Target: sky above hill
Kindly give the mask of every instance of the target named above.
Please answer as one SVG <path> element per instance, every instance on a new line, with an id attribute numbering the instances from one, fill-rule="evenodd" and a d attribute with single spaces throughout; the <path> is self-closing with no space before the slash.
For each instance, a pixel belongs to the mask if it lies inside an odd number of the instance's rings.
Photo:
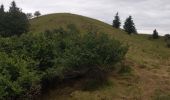
<path id="1" fill-rule="evenodd" d="M 116 12 L 119 12 L 121 19 L 123 25 L 125 19 L 130 15 L 132 15 L 137 28 L 139 32 L 144 33 L 150 33 L 150 35 L 155 28 L 163 35 L 169 33 L 170 33 L 170 0 L 15 0 L 18 6 L 25 12 L 29 13 L 33 13 L 38 10 L 39 11 L 43 14 L 54 13 L 59 13 L 64 12 L 71 13 L 88 16 L 105 22 L 111 24 L 113 19 Z M 6 9 L 6 11 L 10 4 L 11 0 L 0 0 L 0 4 L 4 4 Z"/>

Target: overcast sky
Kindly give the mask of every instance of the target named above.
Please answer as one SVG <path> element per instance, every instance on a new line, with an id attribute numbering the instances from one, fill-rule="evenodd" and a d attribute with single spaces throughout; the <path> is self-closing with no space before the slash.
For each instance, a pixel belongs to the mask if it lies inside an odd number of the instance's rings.
<path id="1" fill-rule="evenodd" d="M 15 0 L 18 6 L 25 12 L 29 12 L 33 13 L 35 11 L 39 10 L 42 14 L 55 13 L 59 13 L 64 12 L 71 13 L 88 16 L 108 23 L 111 24 L 114 16 L 116 12 L 119 12 L 121 19 L 121 20 L 124 24 L 124 19 L 130 15 L 132 15 L 137 28 L 139 32 L 146 33 L 152 33 L 152 31 L 156 28 L 162 35 L 165 34 L 170 33 L 170 0 Z M 0 4 L 4 4 L 6 9 L 7 10 L 12 0 L 0 0 Z"/>

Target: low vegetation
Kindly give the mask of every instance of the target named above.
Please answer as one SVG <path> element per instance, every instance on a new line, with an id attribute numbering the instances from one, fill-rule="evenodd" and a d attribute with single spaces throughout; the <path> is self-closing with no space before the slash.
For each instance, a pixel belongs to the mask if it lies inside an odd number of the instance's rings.
<path id="1" fill-rule="evenodd" d="M 33 93 L 39 93 L 42 86 L 56 78 L 58 79 L 73 78 L 77 76 L 86 74 L 89 71 L 93 71 L 97 73 L 104 71 L 111 71 L 113 67 L 116 63 L 121 62 L 124 58 L 127 51 L 127 47 L 122 45 L 119 41 L 109 37 L 107 34 L 97 33 L 89 33 L 82 35 L 75 29 L 74 25 L 69 25 L 67 31 L 61 28 L 53 31 L 47 31 L 38 35 L 34 36 L 32 33 L 24 34 L 20 37 L 0 38 L 0 66 L 1 64 L 0 71 L 0 99 L 12 99 L 22 97 L 26 97 L 28 98 L 33 95 L 39 95 Z M 97 69 L 100 72 L 96 72 Z"/>
<path id="2" fill-rule="evenodd" d="M 53 30 L 61 26 L 65 29 L 68 29 L 66 24 L 72 23 L 76 26 L 78 30 L 81 35 L 89 33 L 89 30 L 94 31 L 91 33 L 104 33 L 102 32 L 108 33 L 109 37 L 113 37 L 117 40 L 121 41 L 122 43 L 126 45 L 128 44 L 129 48 L 128 53 L 127 51 L 125 62 L 122 64 L 114 65 L 118 68 L 121 68 L 121 70 L 117 71 L 119 73 L 115 73 L 115 70 L 107 76 L 109 82 L 109 86 L 106 84 L 103 88 L 102 84 L 98 86 L 99 81 L 90 81 L 95 78 L 87 80 L 81 77 L 75 80 L 75 82 L 68 82 L 68 84 L 64 84 L 61 86 L 55 86 L 58 88 L 51 88 L 47 91 L 41 96 L 40 100 L 51 100 L 55 99 L 64 100 L 99 100 L 103 99 L 110 100 L 114 99 L 118 100 L 123 98 L 129 100 L 137 99 L 148 100 L 155 100 L 151 98 L 154 98 L 155 94 L 155 90 L 159 88 L 163 91 L 169 91 L 169 87 L 170 81 L 169 82 L 170 75 L 169 77 L 170 54 L 170 50 L 167 45 L 163 37 L 160 36 L 158 39 L 153 39 L 151 34 L 151 39 L 148 39 L 149 35 L 138 34 L 138 35 L 131 34 L 131 36 L 122 30 L 113 28 L 112 26 L 97 20 L 81 16 L 73 14 L 63 13 L 59 13 L 57 14 L 52 14 L 39 17 L 31 20 L 31 31 L 35 35 L 39 35 L 38 33 L 48 29 L 52 31 Z M 70 74 L 65 74 L 68 76 Z M 97 74 L 92 74 L 95 75 Z"/>

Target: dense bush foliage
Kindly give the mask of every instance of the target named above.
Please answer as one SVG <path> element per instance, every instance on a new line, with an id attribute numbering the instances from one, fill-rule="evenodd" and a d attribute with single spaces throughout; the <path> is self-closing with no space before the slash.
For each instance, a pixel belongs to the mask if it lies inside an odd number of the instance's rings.
<path id="1" fill-rule="evenodd" d="M 58 77 L 61 79 L 68 78 L 75 74 L 86 74 L 90 70 L 95 69 L 104 71 L 112 69 L 113 65 L 123 60 L 127 51 L 127 47 L 122 45 L 119 41 L 117 41 L 110 37 L 106 34 L 93 33 L 81 34 L 79 32 L 73 25 L 69 25 L 68 30 L 63 30 L 62 28 L 52 31 L 47 31 L 43 33 L 39 34 L 34 34 L 30 33 L 28 34 L 24 34 L 19 37 L 14 37 L 6 38 L 0 37 L 0 95 L 0 99 L 7 99 L 33 95 L 32 91 L 39 91 L 40 87 L 44 82 L 52 80 Z"/>

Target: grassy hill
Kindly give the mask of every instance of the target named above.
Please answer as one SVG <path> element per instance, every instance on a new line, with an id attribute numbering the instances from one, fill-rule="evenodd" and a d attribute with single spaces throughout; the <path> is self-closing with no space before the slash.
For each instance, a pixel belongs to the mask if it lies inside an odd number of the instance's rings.
<path id="1" fill-rule="evenodd" d="M 38 18 L 31 19 L 31 32 L 38 33 L 42 32 L 48 29 L 49 30 L 55 29 L 59 27 L 65 28 L 68 24 L 74 24 L 78 28 L 80 32 L 84 33 L 90 30 L 95 30 L 93 31 L 108 33 L 116 39 L 121 41 L 124 43 L 129 45 L 130 47 L 126 58 L 127 62 L 132 63 L 131 66 L 133 70 L 132 75 L 126 75 L 118 76 L 113 73 L 109 78 L 111 83 L 109 86 L 100 89 L 95 91 L 84 91 L 80 90 L 78 84 L 82 81 L 80 80 L 73 84 L 69 83 L 69 85 L 63 87 L 58 89 L 53 89 L 49 91 L 43 97 L 43 99 L 50 100 L 81 100 L 79 99 L 86 100 L 169 100 L 170 98 L 170 85 L 169 87 L 170 81 L 170 49 L 167 48 L 163 38 L 155 40 L 149 39 L 149 35 L 129 35 L 122 30 L 112 28 L 112 26 L 100 21 L 82 16 L 78 15 L 71 14 L 65 13 L 61 13 L 57 14 L 53 14 L 42 16 Z"/>

